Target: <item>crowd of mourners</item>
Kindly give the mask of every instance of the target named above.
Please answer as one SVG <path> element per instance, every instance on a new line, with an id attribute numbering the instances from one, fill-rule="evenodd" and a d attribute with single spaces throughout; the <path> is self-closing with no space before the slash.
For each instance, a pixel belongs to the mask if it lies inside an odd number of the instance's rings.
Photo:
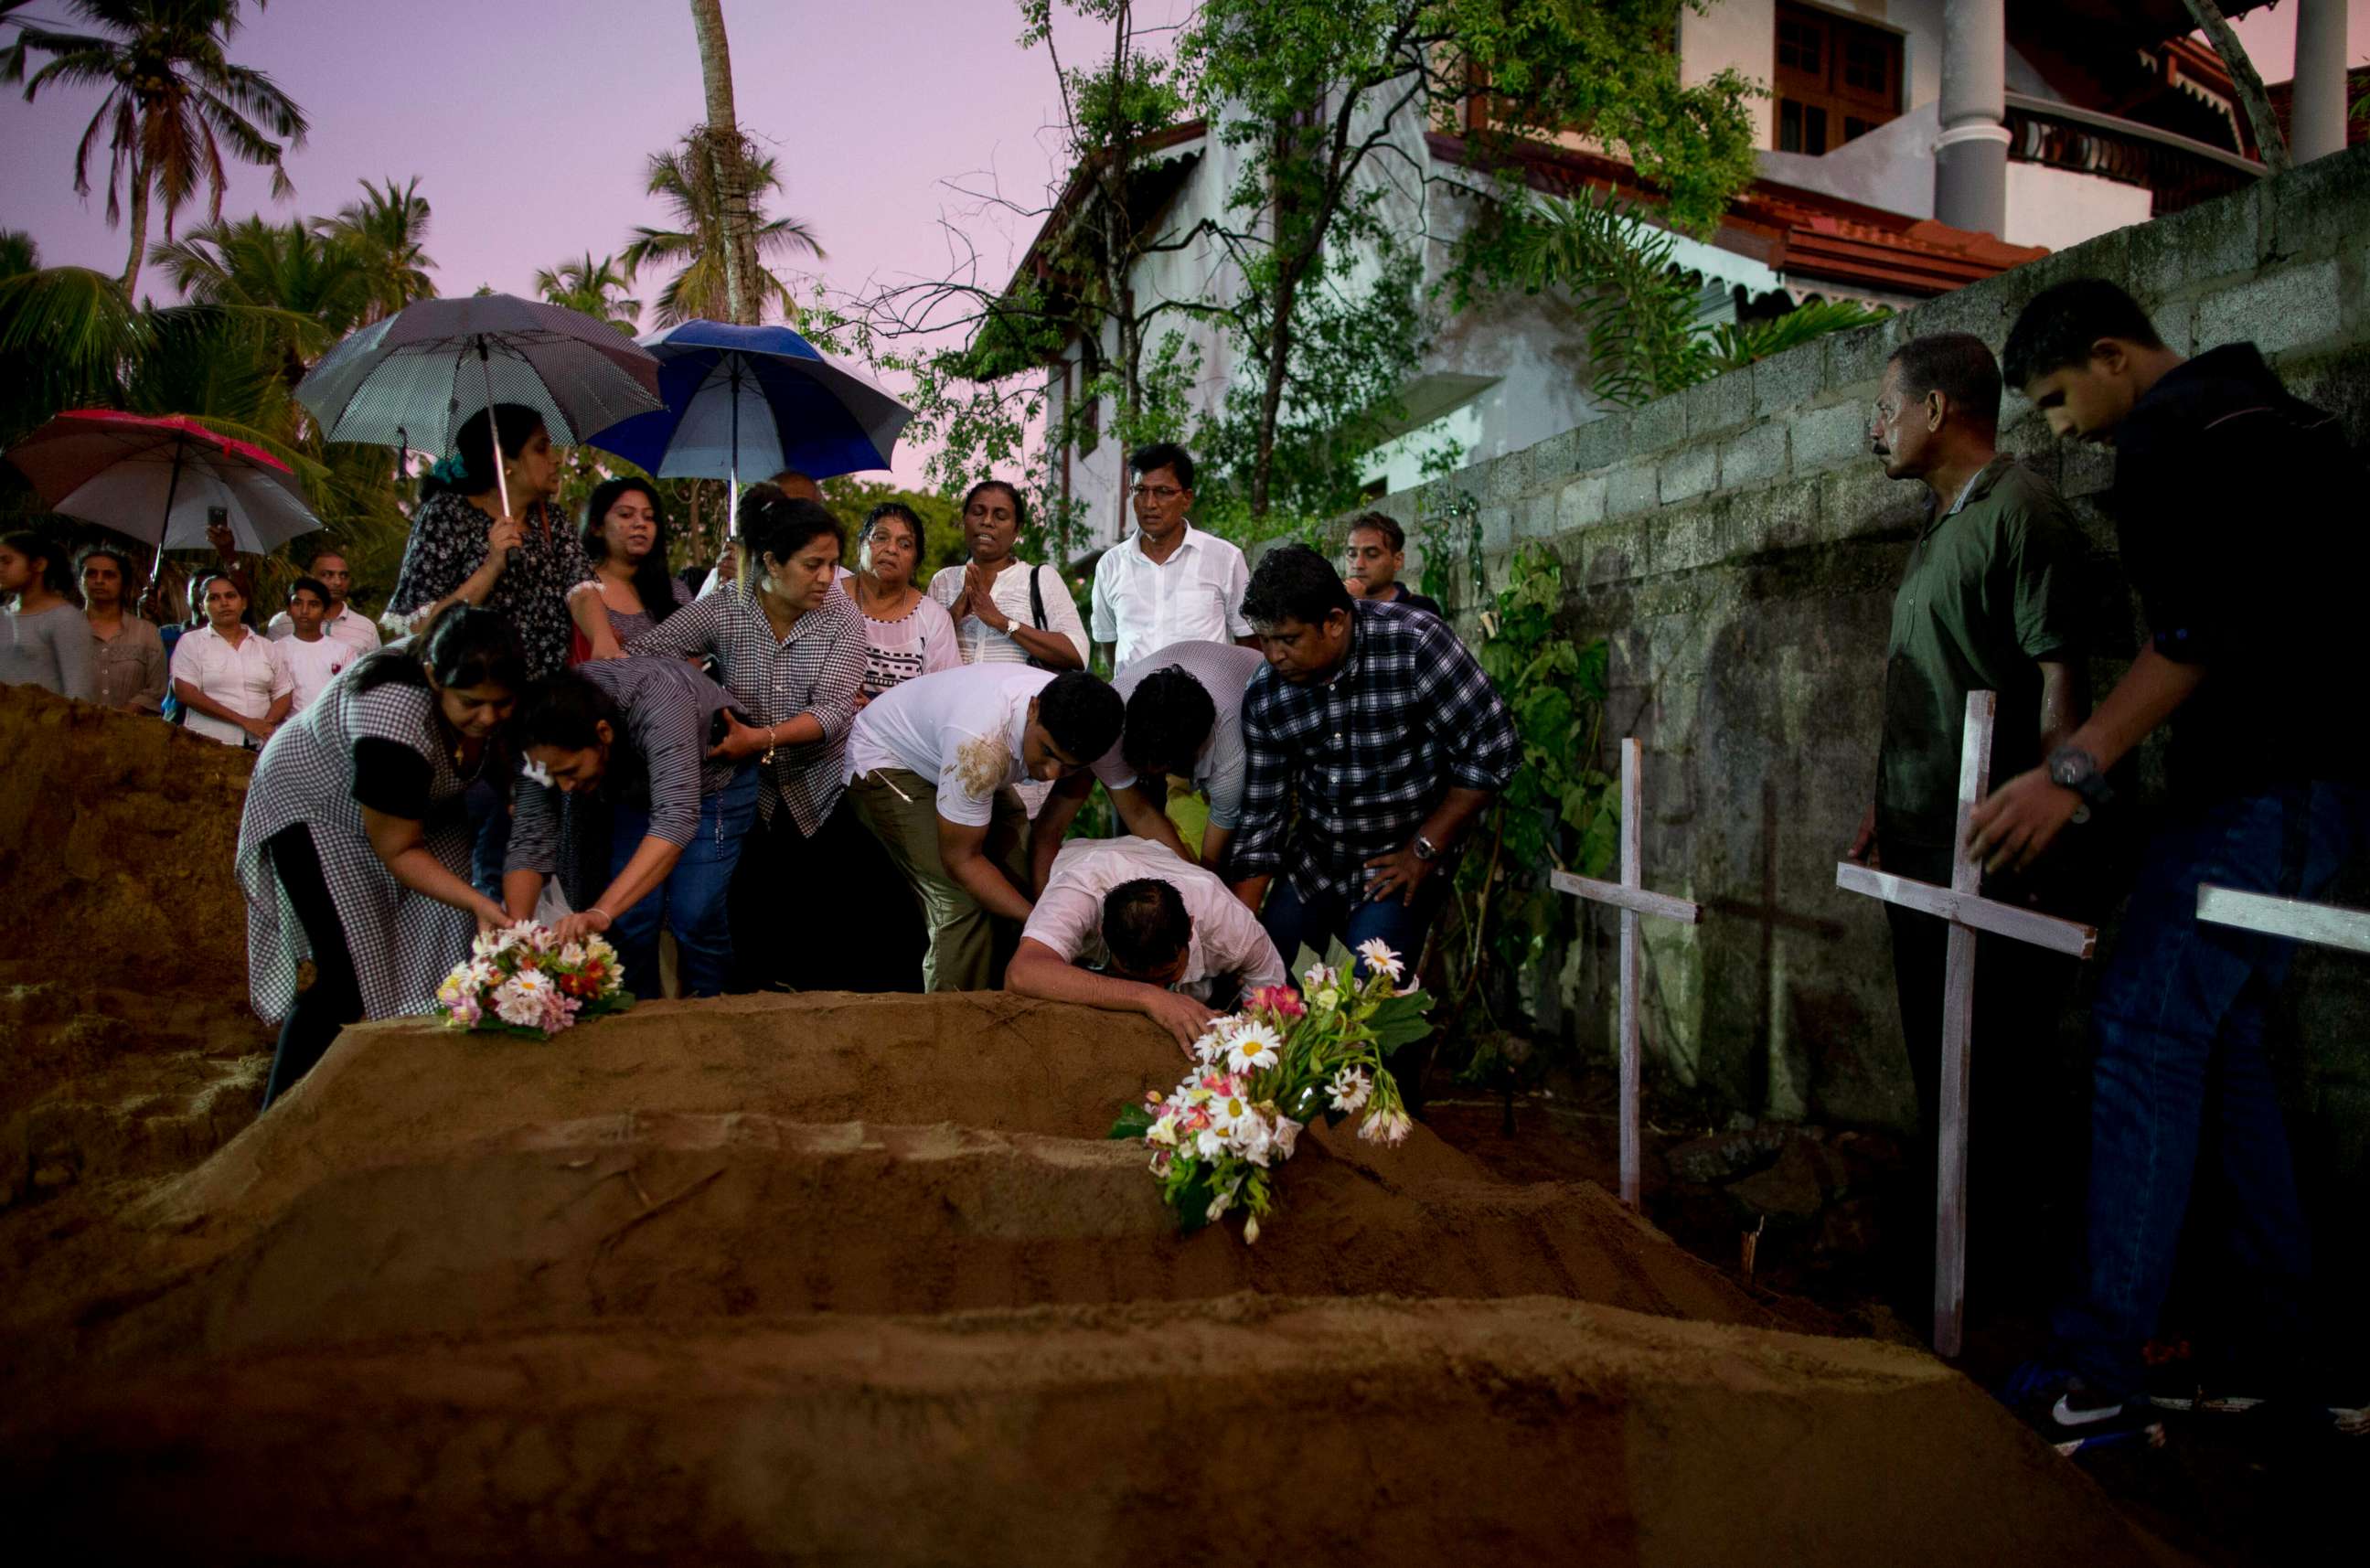
<path id="1" fill-rule="evenodd" d="M 1193 524 L 1194 462 L 1172 444 L 1132 454 L 1133 534 L 1100 555 L 1083 618 L 1061 569 L 1015 553 L 1030 520 L 1020 490 L 990 478 L 962 500 L 965 559 L 920 581 L 925 525 L 903 504 L 876 506 L 851 540 L 806 477 L 786 472 L 741 499 L 733 555 L 674 577 L 662 496 L 639 478 L 603 483 L 578 520 L 556 514 L 559 464 L 534 411 L 512 405 L 471 419 L 423 484 L 406 554 L 377 625 L 355 608 L 346 560 L 319 551 L 266 625 L 227 539 L 168 611 L 132 555 L 101 545 L 67 560 L 29 534 L 0 539 L 0 674 L 259 751 L 238 842 L 256 1009 L 282 1027 L 266 1104 L 305 1074 L 347 1021 L 421 1013 L 479 929 L 531 917 L 616 945 L 632 992 L 682 992 L 995 988 L 1147 1015 L 1188 1043 L 1245 988 L 1292 983 L 1285 960 L 1336 939 L 1420 954 L 1467 827 L 1515 773 L 1522 751 L 1501 696 L 1432 602 L 1402 586 L 1403 535 L 1380 513 L 1353 521 L 1343 562 L 1285 545 L 1259 561 Z M 2092 997 L 2088 1159 L 2078 1175 L 2013 1083 L 2072 996 L 2072 964 L 1984 940 L 1976 1252 L 2030 1250 L 2042 1185 L 2088 1181 L 2072 1285 L 2019 1395 L 2042 1429 L 2071 1442 L 2137 1432 L 2151 1419 L 2146 1347 L 2165 1305 L 2194 1185 L 2209 1186 L 2246 1302 L 2223 1376 L 2294 1407 L 2317 1400 L 2301 1319 L 2310 1258 L 2264 1032 L 2294 944 L 2198 920 L 2202 882 L 2307 900 L 2323 894 L 2370 826 L 2370 769 L 2359 725 L 2331 715 L 2313 676 L 2336 666 L 2364 558 L 2357 468 L 2333 417 L 2290 396 L 2248 343 L 2182 357 L 2115 285 L 2080 279 L 2038 294 L 1995 355 L 1965 333 L 1909 339 L 1889 359 L 1869 435 L 1888 473 L 1931 492 L 1893 610 L 1877 784 L 1853 856 L 1941 887 L 1963 853 L 1988 865 L 1987 894 L 2090 920 L 2124 903 L 2120 937 Z M 2110 510 L 2149 632 L 2129 674 L 2092 709 L 2083 658 L 2104 637 L 2079 533 L 2048 479 L 1996 448 L 2003 384 L 2030 398 L 2055 435 L 2115 446 Z M 1894 963 L 1930 1171 L 1939 1121 L 1944 925 L 1893 907 Z M 1965 701 L 1997 693 L 1991 789 L 1962 845 L 1959 781 Z M 2170 802 L 2146 834 L 2123 803 L 2140 742 L 2169 724 Z M 1116 836 L 1076 831 L 1099 785 Z"/>
<path id="2" fill-rule="evenodd" d="M 1447 885 L 1443 861 L 1520 757 L 1508 711 L 1434 603 L 1406 589 L 1400 525 L 1378 513 L 1358 519 L 1340 564 L 1301 546 L 1272 550 L 1253 574 L 1237 547 L 1194 525 L 1192 456 L 1171 444 L 1132 455 L 1133 534 L 1099 557 L 1085 617 L 1061 568 L 1017 554 L 1030 515 L 1020 489 L 998 478 L 972 485 L 959 516 L 968 558 L 923 579 L 924 520 L 898 502 L 874 506 L 852 540 L 808 477 L 785 472 L 742 494 L 732 550 L 711 570 L 672 573 L 664 500 L 639 477 L 603 482 L 575 519 L 558 514 L 558 460 L 534 410 L 507 404 L 469 420 L 422 483 L 406 551 L 377 622 L 352 605 L 353 577 L 336 550 L 316 551 L 267 626 L 256 628 L 252 573 L 220 533 L 217 565 L 190 581 L 187 619 L 135 612 L 139 558 L 102 545 L 65 561 L 32 535 L 0 541 L 0 586 L 17 596 L 0 651 L 6 678 L 174 721 L 213 740 L 259 750 L 238 845 L 255 1008 L 282 1029 L 266 1105 L 308 1072 L 346 1022 L 431 1011 L 436 986 L 482 928 L 535 917 L 569 940 L 604 935 L 638 997 L 778 989 L 1012 990 L 1147 1014 L 1188 1044 L 1246 988 L 1285 983 L 1288 955 L 1378 937 L 1413 958 Z M 828 888 L 842 941 L 814 942 L 809 904 L 785 888 Z M 1114 837 L 1076 833 L 1098 782 L 1109 798 Z"/>

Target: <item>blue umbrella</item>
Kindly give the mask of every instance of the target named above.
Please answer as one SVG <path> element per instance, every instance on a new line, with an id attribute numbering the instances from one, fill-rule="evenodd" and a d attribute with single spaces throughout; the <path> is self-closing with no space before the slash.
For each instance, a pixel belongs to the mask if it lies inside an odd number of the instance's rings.
<path id="1" fill-rule="evenodd" d="M 828 358 L 795 331 L 784 327 L 742 326 L 694 319 L 636 340 L 661 362 L 659 388 L 663 409 L 627 419 L 590 436 L 589 442 L 662 477 L 737 478 L 742 467 L 765 475 L 792 468 L 815 478 L 889 467 L 895 442 L 913 411 L 860 375 Z"/>

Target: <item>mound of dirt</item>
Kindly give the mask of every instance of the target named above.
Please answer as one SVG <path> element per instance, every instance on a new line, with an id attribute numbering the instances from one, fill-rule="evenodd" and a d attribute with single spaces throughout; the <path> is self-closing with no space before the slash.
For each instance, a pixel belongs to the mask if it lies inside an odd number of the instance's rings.
<path id="1" fill-rule="evenodd" d="M 898 1319 L 823 1314 L 786 1320 L 549 1330 L 229 1358 L 87 1392 L 15 1428 L 1 1471 L 16 1539 L 41 1547 L 177 1560 L 898 1564 L 1110 1562 L 1136 1559 L 1274 1562 L 1586 1564 L 2141 1564 L 2154 1561 L 2077 1470 L 2058 1461 L 1966 1380 L 1913 1350 L 1646 1317 L 1562 1301 L 1267 1303 L 1242 1299 Z"/>
<path id="2" fill-rule="evenodd" d="M 233 873 L 237 826 L 254 756 L 150 718 L 119 713 L 19 685 L 0 691 L 0 872 L 12 910 L 11 979 L 52 978 L 244 1009 L 247 993 L 245 901 Z"/>

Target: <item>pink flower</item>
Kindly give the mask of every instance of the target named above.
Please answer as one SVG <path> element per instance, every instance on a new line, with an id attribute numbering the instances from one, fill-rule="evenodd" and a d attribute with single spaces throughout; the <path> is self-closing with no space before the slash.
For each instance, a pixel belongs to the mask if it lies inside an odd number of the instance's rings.
<path id="1" fill-rule="evenodd" d="M 1247 1005 L 1249 1009 L 1270 1011 L 1280 1018 L 1292 1019 L 1305 1016 L 1306 1009 L 1299 995 L 1287 986 L 1271 986 L 1256 988 L 1248 997 Z"/>

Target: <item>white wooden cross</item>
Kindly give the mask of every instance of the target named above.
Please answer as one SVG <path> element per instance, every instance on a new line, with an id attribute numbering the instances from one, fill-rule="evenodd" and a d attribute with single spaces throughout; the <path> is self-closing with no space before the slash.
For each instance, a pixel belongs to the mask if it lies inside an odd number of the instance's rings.
<path id="1" fill-rule="evenodd" d="M 1939 917 L 1948 922 L 1940 1058 L 1934 1341 L 1938 1353 L 1955 1357 L 1962 1343 L 1965 1267 L 1968 1098 L 1978 931 L 1987 932 L 2087 960 L 2095 953 L 2096 928 L 1980 896 L 1982 866 L 1966 855 L 1970 814 L 1988 789 L 1990 753 L 1996 706 L 1996 694 L 1979 690 L 1967 698 L 1951 885 L 1946 889 L 1847 861 L 1837 865 L 1837 886 Z"/>
<path id="2" fill-rule="evenodd" d="M 2200 920 L 2364 953 L 2370 953 L 2370 912 L 2209 885 L 2200 886 L 2196 917 Z"/>
<path id="3" fill-rule="evenodd" d="M 1621 1202 L 1634 1209 L 1639 1206 L 1640 1153 L 1639 1127 L 1640 1059 L 1639 1025 L 1639 919 L 1645 914 L 1693 925 L 1700 919 L 1700 907 L 1693 902 L 1644 890 L 1642 882 L 1640 779 L 1641 745 L 1634 737 L 1623 740 L 1621 753 L 1620 882 L 1608 882 L 1559 870 L 1551 871 L 1551 884 L 1559 892 L 1620 909 L 1619 984 L 1620 987 L 1619 1141 Z"/>

